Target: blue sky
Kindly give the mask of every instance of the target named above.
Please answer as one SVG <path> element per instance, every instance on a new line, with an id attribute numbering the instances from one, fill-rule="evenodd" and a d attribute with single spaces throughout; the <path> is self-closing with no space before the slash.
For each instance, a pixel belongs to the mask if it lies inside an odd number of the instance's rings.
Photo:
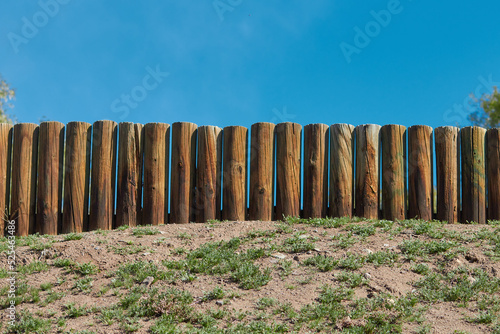
<path id="1" fill-rule="evenodd" d="M 12 111 L 20 122 L 37 122 L 42 116 L 65 123 L 72 121 L 92 122 L 102 119 L 142 123 L 187 121 L 202 125 L 241 125 L 249 127 L 253 123 L 291 121 L 305 125 L 311 123 L 349 123 L 355 125 L 366 123 L 439 126 L 460 124 L 466 126 L 467 98 L 471 92 L 484 93 L 500 82 L 500 30 L 498 26 L 499 1 L 469 1 L 389 0 L 364 2 L 313 0 L 309 1 L 287 0 L 264 1 L 234 0 L 173 1 L 91 0 L 3 0 L 0 4 L 0 72 L 16 91 L 15 107 Z"/>

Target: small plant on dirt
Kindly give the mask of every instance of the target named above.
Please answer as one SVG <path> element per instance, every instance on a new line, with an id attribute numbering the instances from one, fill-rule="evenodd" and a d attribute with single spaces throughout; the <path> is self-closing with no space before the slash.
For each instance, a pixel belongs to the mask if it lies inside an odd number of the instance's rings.
<path id="1" fill-rule="evenodd" d="M 361 275 L 356 273 L 343 271 L 338 274 L 334 277 L 340 282 L 344 282 L 347 287 L 351 288 L 355 288 L 359 286 L 363 285 L 367 283 L 367 280 Z"/>
<path id="2" fill-rule="evenodd" d="M 83 235 L 78 233 L 69 233 L 64 235 L 64 241 L 81 240 L 83 237 Z"/>
<path id="3" fill-rule="evenodd" d="M 98 270 L 97 266 L 89 262 L 90 263 L 85 263 L 77 264 L 73 269 L 74 272 L 76 273 L 84 276 L 89 275 L 93 275 L 97 273 L 99 271 Z"/>
<path id="4" fill-rule="evenodd" d="M 68 258 L 65 259 L 59 258 L 54 261 L 54 266 L 68 269 L 69 270 L 74 266 L 77 264 L 72 260 Z"/>
<path id="5" fill-rule="evenodd" d="M 376 266 L 385 265 L 389 265 L 391 266 L 398 260 L 399 256 L 398 254 L 392 251 L 377 251 L 379 252 L 372 253 L 367 256 L 366 261 L 366 262 L 374 264 Z"/>
<path id="6" fill-rule="evenodd" d="M 420 263 L 413 265 L 411 268 L 412 271 L 416 273 L 421 275 L 425 275 L 429 274 L 430 270 L 429 266 L 423 263 Z"/>
<path id="7" fill-rule="evenodd" d="M 17 268 L 17 272 L 21 274 L 25 274 L 28 275 L 37 272 L 49 271 L 49 265 L 45 262 L 38 261 L 34 261 L 26 265 L 18 266 Z"/>
<path id="8" fill-rule="evenodd" d="M 13 326 L 8 326 L 7 328 L 9 333 L 39 333 L 41 334 L 49 332 L 51 326 L 51 322 L 48 318 L 47 320 L 32 316 L 28 311 L 22 310 Z"/>
<path id="9" fill-rule="evenodd" d="M 294 253 L 301 253 L 309 251 L 315 249 L 315 245 L 312 241 L 311 243 L 307 238 L 301 237 L 301 233 L 296 233 L 295 235 L 284 240 L 282 247 L 283 252 Z"/>
<path id="10" fill-rule="evenodd" d="M 78 307 L 73 303 L 69 303 L 65 305 L 66 316 L 70 318 L 77 318 L 81 316 L 84 316 L 91 312 L 91 309 L 89 308 L 85 305 Z"/>
<path id="11" fill-rule="evenodd" d="M 325 256 L 319 255 L 314 256 L 314 257 L 306 259 L 303 263 L 305 265 L 309 266 L 313 266 L 315 267 L 322 272 L 325 272 L 333 270 L 337 265 L 338 261 L 332 257 Z"/>
<path id="12" fill-rule="evenodd" d="M 264 297 L 265 298 L 261 298 L 257 301 L 256 305 L 258 310 L 264 310 L 277 304 L 279 302 L 276 300 L 277 299 Z"/>
<path id="13" fill-rule="evenodd" d="M 45 282 L 40 285 L 40 288 L 43 292 L 44 291 L 50 290 L 53 286 L 53 284 L 49 282 Z"/>
<path id="14" fill-rule="evenodd" d="M 145 235 L 154 235 L 162 233 L 156 228 L 144 227 L 138 227 L 140 228 L 136 228 L 132 229 L 132 234 L 137 237 L 141 237 Z"/>
<path id="15" fill-rule="evenodd" d="M 215 287 L 213 290 L 205 293 L 201 300 L 204 302 L 210 301 L 213 300 L 218 300 L 223 299 L 225 295 L 225 291 L 220 287 Z"/>
<path id="16" fill-rule="evenodd" d="M 81 279 L 80 279 L 75 282 L 73 288 L 79 292 L 87 292 L 92 289 L 93 281 L 92 277 L 86 277 Z"/>
<path id="17" fill-rule="evenodd" d="M 133 243 L 129 244 L 125 245 L 127 246 L 120 246 L 108 245 L 108 250 L 109 250 L 116 254 L 121 255 L 125 255 L 136 254 L 142 252 L 146 250 L 146 247 L 141 245 L 135 245 Z"/>
<path id="18" fill-rule="evenodd" d="M 49 292 L 46 297 L 40 304 L 40 306 L 44 307 L 49 304 L 58 300 L 62 299 L 66 294 L 63 292 L 59 292 L 49 291 Z"/>
<path id="19" fill-rule="evenodd" d="M 364 265 L 366 261 L 365 257 L 361 255 L 351 254 L 347 254 L 347 256 L 340 259 L 337 264 L 338 268 L 343 269 L 356 270 L 360 268 Z"/>
<path id="20" fill-rule="evenodd" d="M 293 261 L 289 260 L 282 260 L 279 262 L 280 276 L 282 280 L 284 279 L 292 273 L 293 265 Z"/>

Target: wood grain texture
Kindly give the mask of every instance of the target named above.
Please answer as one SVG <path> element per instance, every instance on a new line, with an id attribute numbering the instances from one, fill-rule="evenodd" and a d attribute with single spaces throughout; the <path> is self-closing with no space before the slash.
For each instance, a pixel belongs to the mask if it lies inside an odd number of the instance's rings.
<path id="1" fill-rule="evenodd" d="M 299 124 L 288 122 L 277 124 L 275 129 L 277 146 L 276 151 L 277 176 L 276 195 L 276 219 L 280 220 L 287 216 L 296 217 L 300 216 L 301 180 L 301 136 L 302 128 Z"/>
<path id="2" fill-rule="evenodd" d="M 182 122 L 177 122 L 172 124 L 171 130 L 172 134 L 171 185 L 170 223 L 177 223 L 186 224 L 195 221 L 195 205 L 194 200 L 196 176 L 196 147 L 197 125 L 192 123 Z"/>
<path id="3" fill-rule="evenodd" d="M 329 215 L 332 217 L 352 217 L 353 213 L 354 189 L 354 126 L 347 124 L 335 124 L 330 127 L 330 200 Z"/>
<path id="4" fill-rule="evenodd" d="M 248 138 L 248 132 L 247 128 L 240 126 L 228 126 L 223 129 L 223 199 L 222 219 L 226 220 L 242 221 L 246 219 L 246 206 L 247 166 Z"/>
<path id="5" fill-rule="evenodd" d="M 326 217 L 328 202 L 328 156 L 329 134 L 329 127 L 325 124 L 309 124 L 304 127 L 304 178 L 303 185 L 304 189 L 303 208 L 303 218 L 321 218 Z"/>
<path id="6" fill-rule="evenodd" d="M 14 125 L 13 142 L 12 179 L 11 220 L 16 220 L 16 236 L 24 236 L 35 233 L 36 189 L 37 156 L 38 150 L 38 139 L 39 129 L 36 124 L 26 123 L 22 123 Z"/>
<path id="7" fill-rule="evenodd" d="M 143 224 L 151 225 L 168 224 L 168 172 L 169 150 L 170 124 L 161 123 L 149 123 L 144 126 L 144 188 L 143 211 Z"/>
<path id="8" fill-rule="evenodd" d="M 415 125 L 408 128 L 408 160 L 409 214 L 408 218 L 417 218 L 425 220 L 431 220 L 433 211 L 433 163 L 432 159 L 433 155 L 432 142 L 432 127 L 421 125 Z"/>
<path id="9" fill-rule="evenodd" d="M 9 217 L 10 186 L 11 156 L 12 158 L 12 145 L 13 125 L 5 123 L 0 123 L 0 237 L 4 237 L 5 222 Z"/>
<path id="10" fill-rule="evenodd" d="M 202 126 L 198 128 L 198 163 L 196 176 L 197 176 L 195 200 L 196 206 L 196 222 L 203 223 L 209 220 L 217 219 L 221 219 L 221 198 L 222 156 L 222 129 L 215 126 Z"/>
<path id="11" fill-rule="evenodd" d="M 365 124 L 356 127 L 356 177 L 355 200 L 355 208 L 356 216 L 371 219 L 377 219 L 379 212 L 379 138 L 380 126 L 375 124 Z"/>
<path id="12" fill-rule="evenodd" d="M 486 210 L 485 157 L 485 139 L 486 131 L 484 128 L 473 126 L 475 127 L 466 127 L 461 129 L 462 177 L 462 222 L 475 222 L 481 224 L 486 223 Z"/>
<path id="13" fill-rule="evenodd" d="M 62 233 L 80 233 L 88 230 L 89 192 L 90 168 L 91 146 L 91 135 L 92 129 L 91 124 L 83 122 L 71 122 L 66 125 L 65 171 L 64 180 L 64 196 L 62 226 Z"/>
<path id="14" fill-rule="evenodd" d="M 460 191 L 459 187 L 460 183 L 460 146 L 459 127 L 444 126 L 434 129 L 435 150 L 436 154 L 437 204 L 437 219 L 441 221 L 445 221 L 449 223 L 455 223 L 459 221 L 460 205 Z"/>
<path id="15" fill-rule="evenodd" d="M 253 124 L 251 128 L 250 176 L 250 189 L 249 212 L 249 219 L 254 220 L 269 221 L 273 219 L 274 207 L 274 178 L 275 128 L 275 124 L 271 123 L 262 122 Z"/>
<path id="16" fill-rule="evenodd" d="M 109 230 L 113 228 L 114 208 L 114 197 L 116 169 L 117 131 L 117 123 L 112 121 L 96 121 L 93 125 L 92 157 L 91 174 L 91 197 L 89 227 L 90 230 Z"/>
<path id="17" fill-rule="evenodd" d="M 488 200 L 488 219 L 493 220 L 500 220 L 500 128 L 492 128 L 487 131 L 487 160 Z"/>
<path id="18" fill-rule="evenodd" d="M 404 220 L 406 215 L 406 127 L 399 125 L 386 125 L 381 128 L 380 132 L 382 153 L 381 155 L 382 159 L 382 218 L 389 220 Z"/>
<path id="19" fill-rule="evenodd" d="M 143 150 L 144 142 L 144 133 L 142 124 L 136 124 L 127 122 L 119 123 L 118 167 L 117 174 L 117 190 L 116 213 L 116 227 L 123 226 L 129 226 L 133 227 L 141 224 L 142 179 Z"/>
<path id="20" fill-rule="evenodd" d="M 39 141 L 38 166 L 37 199 L 36 230 L 41 234 L 56 235 L 61 229 L 61 215 L 63 176 L 64 142 L 64 124 L 57 122 L 51 121 L 49 122 L 42 122 L 39 126 Z"/>

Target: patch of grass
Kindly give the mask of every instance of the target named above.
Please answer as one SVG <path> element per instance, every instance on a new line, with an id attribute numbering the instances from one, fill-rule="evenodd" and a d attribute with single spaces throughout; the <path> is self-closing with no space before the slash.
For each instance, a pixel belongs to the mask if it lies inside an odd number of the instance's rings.
<path id="1" fill-rule="evenodd" d="M 225 292 L 220 286 L 216 287 L 212 290 L 205 293 L 201 300 L 204 302 L 205 302 L 213 300 L 218 300 L 223 299 L 226 293 Z"/>
<path id="2" fill-rule="evenodd" d="M 192 235 L 188 234 L 190 233 L 182 232 L 177 235 L 177 239 L 178 238 L 182 240 L 190 240 L 192 239 Z"/>
<path id="3" fill-rule="evenodd" d="M 45 282 L 47 283 L 43 283 L 40 285 L 40 289 L 43 291 L 46 291 L 51 289 L 53 286 L 53 284 L 49 282 Z"/>
<path id="4" fill-rule="evenodd" d="M 338 268 L 343 269 L 355 270 L 361 268 L 365 264 L 366 260 L 364 256 L 353 254 L 348 253 L 347 256 L 340 259 L 337 264 Z"/>
<path id="5" fill-rule="evenodd" d="M 74 266 L 73 271 L 74 272 L 81 275 L 85 276 L 89 275 L 93 275 L 97 273 L 99 271 L 98 270 L 97 266 L 89 262 L 90 263 L 85 263 L 77 264 Z"/>
<path id="6" fill-rule="evenodd" d="M 359 286 L 363 285 L 367 283 L 367 280 L 360 274 L 355 273 L 351 272 L 347 272 L 343 271 L 336 275 L 335 278 L 339 281 L 345 283 L 346 286 L 350 288 L 355 288 Z"/>
<path id="7" fill-rule="evenodd" d="M 132 243 L 130 244 L 125 245 L 127 246 L 120 246 L 108 245 L 108 250 L 109 250 L 116 254 L 121 255 L 125 255 L 138 254 L 136 253 L 142 252 L 146 250 L 146 247 L 141 245 L 135 245 Z"/>
<path id="8" fill-rule="evenodd" d="M 262 310 L 264 310 L 273 306 L 277 304 L 278 302 L 276 299 L 272 298 L 263 297 L 258 300 L 256 304 L 257 309 Z"/>
<path id="9" fill-rule="evenodd" d="M 363 237 L 367 237 L 375 234 L 376 230 L 376 228 L 372 225 L 374 224 L 365 224 L 361 225 L 355 224 L 351 224 L 345 227 L 346 230 L 351 232 L 355 235 L 357 235 Z"/>
<path id="10" fill-rule="evenodd" d="M 50 291 L 47 295 L 45 299 L 39 304 L 43 307 L 44 307 L 53 302 L 62 299 L 66 294 L 63 292 L 58 292 Z"/>
<path id="11" fill-rule="evenodd" d="M 309 238 L 301 238 L 301 233 L 297 233 L 293 236 L 285 239 L 281 248 L 283 252 L 294 253 L 302 253 L 315 249 L 315 244 L 312 242 L 307 239 Z"/>
<path id="12" fill-rule="evenodd" d="M 392 251 L 378 251 L 368 255 L 366 259 L 366 262 L 374 264 L 376 266 L 384 265 L 388 265 L 392 266 L 398 260 L 399 256 L 398 254 Z"/>
<path id="13" fill-rule="evenodd" d="M 21 274 L 26 274 L 28 275 L 37 272 L 49 271 L 49 265 L 45 262 L 38 261 L 34 261 L 26 265 L 18 266 L 17 268 L 17 272 Z"/>
<path id="14" fill-rule="evenodd" d="M 51 323 L 50 319 L 43 319 L 35 317 L 25 310 L 22 310 L 20 314 L 18 314 L 17 319 L 13 326 L 8 326 L 7 328 L 9 332 L 14 333 L 38 333 L 42 334 L 44 333 L 48 333 L 51 328 Z"/>
<path id="15" fill-rule="evenodd" d="M 73 303 L 69 303 L 64 306 L 66 314 L 67 317 L 72 318 L 77 318 L 81 316 L 84 316 L 91 312 L 92 310 L 85 305 L 78 307 Z"/>
<path id="16" fill-rule="evenodd" d="M 257 259 L 262 257 L 266 254 L 264 249 L 250 249 L 246 252 L 236 253 L 242 241 L 238 238 L 234 238 L 226 242 L 224 241 L 219 242 L 207 243 L 194 250 L 188 254 L 185 260 L 175 261 L 162 261 L 167 268 L 177 270 L 185 270 L 191 273 L 203 273 L 213 275 L 222 275 L 227 274 L 243 288 L 248 289 L 255 288 L 266 284 L 271 280 L 270 269 L 262 271 L 253 262 Z"/>
<path id="17" fill-rule="evenodd" d="M 316 268 L 319 270 L 323 272 L 327 272 L 332 270 L 337 266 L 338 262 L 339 261 L 331 257 L 319 255 L 315 256 L 307 259 L 303 262 L 304 265 L 317 267 Z"/>
<path id="18" fill-rule="evenodd" d="M 64 241 L 81 240 L 83 238 L 83 234 L 75 233 L 64 234 Z"/>
<path id="19" fill-rule="evenodd" d="M 413 265 L 411 268 L 412 271 L 418 274 L 424 275 L 428 275 L 430 273 L 430 269 L 429 266 L 423 263 L 420 263 Z"/>
<path id="20" fill-rule="evenodd" d="M 427 254 L 431 255 L 443 253 L 454 247 L 460 245 L 456 242 L 452 241 L 447 241 L 443 240 L 437 241 L 405 240 L 398 246 L 403 254 L 410 255 L 422 256 Z"/>
<path id="21" fill-rule="evenodd" d="M 137 237 L 141 237 L 145 235 L 154 235 L 162 233 L 156 228 L 146 227 L 140 227 L 132 229 L 132 234 Z"/>
<path id="22" fill-rule="evenodd" d="M 84 277 L 84 278 L 77 280 L 74 284 L 73 289 L 77 290 L 80 292 L 87 292 L 92 289 L 93 282 L 93 278 L 91 277 Z"/>
<path id="23" fill-rule="evenodd" d="M 67 258 L 63 259 L 61 258 L 57 258 L 54 262 L 54 266 L 68 269 L 69 270 L 74 266 L 77 264 L 71 259 Z"/>

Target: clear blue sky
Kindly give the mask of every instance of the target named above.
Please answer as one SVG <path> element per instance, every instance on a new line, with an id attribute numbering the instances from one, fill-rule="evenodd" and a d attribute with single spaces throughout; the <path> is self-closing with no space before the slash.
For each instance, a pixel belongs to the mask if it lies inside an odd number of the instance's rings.
<path id="1" fill-rule="evenodd" d="M 14 112 L 20 122 L 36 122 L 43 115 L 51 120 L 92 122 L 102 119 L 143 123 L 188 121 L 203 125 L 249 125 L 262 121 L 272 122 L 291 121 L 305 125 L 311 123 L 349 123 L 355 125 L 366 123 L 440 126 L 460 124 L 466 126 L 467 97 L 472 92 L 484 93 L 500 82 L 500 29 L 498 25 L 499 1 L 478 1 L 380 0 L 363 2 L 322 0 L 300 1 L 294 0 L 256 1 L 243 0 L 163 1 L 116 0 L 112 1 L 82 0 L 2 0 L 0 4 L 0 73 L 17 90 Z"/>

